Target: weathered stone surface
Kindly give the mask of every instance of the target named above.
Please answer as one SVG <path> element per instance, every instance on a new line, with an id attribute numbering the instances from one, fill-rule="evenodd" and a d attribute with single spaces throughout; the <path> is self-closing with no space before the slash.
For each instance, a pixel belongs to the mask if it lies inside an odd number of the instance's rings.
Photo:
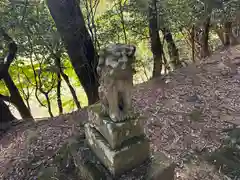
<path id="1" fill-rule="evenodd" d="M 99 76 L 99 83 L 100 85 L 98 89 L 99 97 L 100 102 L 102 106 L 102 112 L 110 116 L 113 121 L 116 122 L 124 121 L 129 118 L 133 114 L 131 113 L 132 107 L 132 99 L 133 77 L 133 69 L 132 65 L 135 60 L 135 56 L 136 46 L 127 44 L 122 44 L 116 43 L 118 44 L 112 44 L 103 49 L 100 50 L 99 55 L 99 59 L 97 67 L 97 72 Z"/>
<path id="2" fill-rule="evenodd" d="M 139 118 L 133 119 L 128 120 L 124 122 L 114 122 L 108 117 L 101 115 L 100 110 L 101 112 L 100 105 L 95 105 L 91 107 L 90 107 L 88 112 L 89 116 L 90 126 L 91 126 L 98 130 L 101 134 L 107 141 L 113 150 L 114 149 L 121 147 L 122 143 L 125 141 L 134 137 L 141 136 L 144 134 L 142 124 L 143 119 Z"/>
<path id="3" fill-rule="evenodd" d="M 149 165 L 149 167 L 148 174 L 146 179 L 149 180 L 174 180 L 175 163 L 172 162 L 172 160 L 165 156 L 163 153 L 158 152 L 154 154 L 151 162 Z"/>
<path id="4" fill-rule="evenodd" d="M 99 159 L 104 165 L 110 171 L 113 176 L 118 175 L 133 168 L 142 163 L 149 157 L 149 143 L 147 139 L 143 137 L 139 138 L 134 138 L 125 143 L 124 144 L 123 148 L 122 148 L 118 150 L 113 150 L 109 147 L 107 143 L 101 135 L 101 134 L 97 132 L 94 128 L 91 128 L 89 124 L 85 124 L 85 131 L 87 142 L 88 143 L 90 147 Z"/>
<path id="5" fill-rule="evenodd" d="M 86 142 L 85 136 L 82 133 L 78 136 L 74 136 L 69 139 L 56 153 L 56 155 L 53 159 L 51 166 L 44 166 L 38 169 L 37 176 L 39 180 L 56 179 L 64 179 L 71 180 L 75 179 L 82 180 L 147 180 L 147 177 L 153 173 L 154 177 L 159 177 L 157 172 L 161 172 L 162 164 L 162 160 L 165 165 L 171 165 L 170 159 L 166 158 L 159 158 L 158 153 L 154 154 L 141 164 L 137 166 L 129 171 L 123 173 L 118 176 L 113 176 L 109 171 L 99 160 Z M 167 180 L 167 175 L 160 176 Z M 154 165 L 156 165 L 153 172 L 152 170 Z M 165 169 L 170 169 L 169 167 Z"/>

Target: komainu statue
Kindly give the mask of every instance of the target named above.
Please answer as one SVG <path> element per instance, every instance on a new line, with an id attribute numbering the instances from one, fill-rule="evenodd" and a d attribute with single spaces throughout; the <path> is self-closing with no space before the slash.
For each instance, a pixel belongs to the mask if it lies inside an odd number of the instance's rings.
<path id="1" fill-rule="evenodd" d="M 100 51 L 99 56 L 99 60 L 97 68 L 97 71 L 100 77 L 99 95 L 102 111 L 105 115 L 109 115 L 111 119 L 115 122 L 119 122 L 133 117 L 132 104 L 132 98 L 131 93 L 133 85 L 133 68 L 132 66 L 135 59 L 135 55 L 136 47 L 132 45 L 120 44 L 112 44 Z"/>

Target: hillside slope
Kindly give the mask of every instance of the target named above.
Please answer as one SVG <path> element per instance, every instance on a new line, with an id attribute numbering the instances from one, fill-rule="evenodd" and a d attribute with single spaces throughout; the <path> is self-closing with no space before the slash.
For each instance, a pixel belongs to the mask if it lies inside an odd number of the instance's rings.
<path id="1" fill-rule="evenodd" d="M 225 179 L 222 175 L 212 170 L 210 165 L 194 165 L 194 170 L 190 173 L 189 166 L 185 166 L 186 160 L 197 152 L 212 152 L 222 147 L 223 139 L 227 135 L 223 130 L 236 126 L 240 126 L 240 75 L 237 71 L 240 66 L 240 46 L 236 46 L 224 51 L 215 53 L 215 54 L 199 63 L 193 64 L 173 72 L 163 79 L 167 81 L 166 84 L 162 78 L 152 80 L 143 84 L 137 85 L 134 90 L 134 103 L 137 110 L 146 117 L 145 126 L 145 131 L 151 141 L 151 147 L 152 151 L 161 151 L 173 158 L 180 165 L 176 172 L 177 179 L 192 179 L 192 172 L 197 179 Z M 56 152 L 71 135 L 84 133 L 82 126 L 87 119 L 86 109 L 79 111 L 35 124 L 22 124 L 9 131 L 0 141 L 0 179 L 16 179 L 21 180 L 34 179 L 41 165 L 51 163 L 53 157 Z"/>

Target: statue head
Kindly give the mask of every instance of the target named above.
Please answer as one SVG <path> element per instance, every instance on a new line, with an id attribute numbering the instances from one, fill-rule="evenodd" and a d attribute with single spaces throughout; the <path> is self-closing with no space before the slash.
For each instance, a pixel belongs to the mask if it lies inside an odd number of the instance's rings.
<path id="1" fill-rule="evenodd" d="M 113 74 L 111 75 L 118 75 L 114 73 L 123 73 L 124 71 L 129 72 L 127 71 L 132 71 L 132 64 L 135 58 L 135 54 L 136 48 L 134 45 L 118 44 L 111 44 L 104 49 L 99 52 L 99 60 L 97 68 L 97 73 L 98 71 L 99 76 L 102 76 L 102 72 L 104 71 L 104 68 L 111 69 L 115 69 L 111 71 L 109 72 Z"/>

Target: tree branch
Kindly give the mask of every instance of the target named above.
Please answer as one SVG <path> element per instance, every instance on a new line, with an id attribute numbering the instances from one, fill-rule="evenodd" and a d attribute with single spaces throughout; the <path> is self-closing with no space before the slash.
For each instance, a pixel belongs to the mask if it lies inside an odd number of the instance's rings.
<path id="1" fill-rule="evenodd" d="M 3 64 L 0 65 L 0 80 L 2 79 L 5 73 L 6 72 L 7 72 L 9 67 L 15 58 L 16 57 L 17 49 L 17 45 L 11 37 L 5 32 L 3 28 L 0 27 L 0 35 L 3 36 L 5 41 L 9 42 L 8 47 L 8 52 L 5 58 L 4 59 Z"/>
<path id="2" fill-rule="evenodd" d="M 12 103 L 11 98 L 10 96 L 7 96 L 0 94 L 0 99 L 4 101 L 6 101 Z"/>

